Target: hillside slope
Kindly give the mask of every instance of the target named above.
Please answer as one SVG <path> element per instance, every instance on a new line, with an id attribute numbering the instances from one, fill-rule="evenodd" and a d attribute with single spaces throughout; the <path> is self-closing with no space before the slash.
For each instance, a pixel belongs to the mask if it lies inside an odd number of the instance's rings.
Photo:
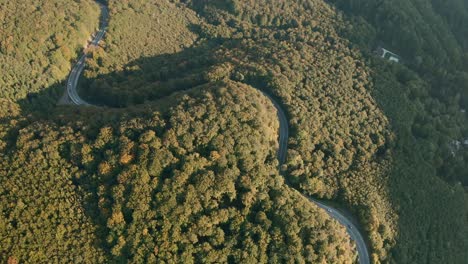
<path id="1" fill-rule="evenodd" d="M 463 1 L 417 0 L 376 3 L 365 1 L 332 1 L 336 6 L 322 0 L 226 1 L 207 0 L 179 1 L 109 0 L 110 20 L 105 41 L 91 50 L 84 76 L 80 79 L 79 92 L 88 101 L 100 107 L 55 106 L 56 86 L 45 87 L 61 79 L 51 65 L 46 73 L 32 76 L 30 80 L 45 92 L 33 100 L 23 100 L 30 88 L 20 82 L 0 95 L 0 225 L 1 262 L 45 262 L 49 260 L 71 262 L 100 262 L 263 263 L 267 262 L 352 263 L 356 261 L 356 250 L 345 229 L 315 205 L 285 186 L 283 176 L 303 194 L 333 203 L 355 218 L 368 242 L 372 263 L 465 263 L 468 256 L 467 149 L 455 143 L 468 137 L 467 107 L 468 79 L 466 36 L 460 26 L 466 23 L 466 7 Z M 286 163 L 277 171 L 278 123 L 275 107 L 260 91 L 270 95 L 285 110 L 289 124 L 289 139 Z M 51 39 L 23 54 L 62 54 L 64 48 Z M 380 44 L 402 55 L 402 64 L 390 63 L 372 53 Z M 5 65 L 11 69 L 22 66 L 11 61 L 27 42 L 10 47 L 4 40 L 1 47 L 10 59 Z M 71 18 L 83 21 L 75 5 L 87 5 L 85 0 L 70 5 Z M 66 69 L 66 60 L 59 59 L 52 62 L 60 69 Z M 1 8 L 14 5 L 0 0 Z M 82 40 L 75 36 L 71 48 Z M 36 61 L 30 62 L 34 67 L 45 66 Z M 28 12 L 34 8 L 23 2 Z M 68 20 L 57 14 L 57 21 Z M 45 0 L 44 7 L 55 2 Z"/>
<path id="2" fill-rule="evenodd" d="M 271 112 L 275 109 L 264 96 L 247 85 L 230 81 L 222 81 L 192 89 L 189 93 L 174 95 L 144 106 L 122 110 L 85 109 L 76 112 L 72 109 L 61 108 L 62 114 L 50 115 L 47 120 L 21 121 L 10 126 L 11 131 L 18 131 L 16 136 L 1 139 L 8 147 L 0 157 L 0 181 L 3 212 L 0 231 L 7 239 L 2 242 L 2 261 L 9 259 L 39 262 L 48 259 L 80 261 L 77 256 L 81 255 L 86 262 L 162 262 L 204 263 L 225 262 L 281 262 L 300 261 L 312 263 L 323 262 L 352 263 L 357 256 L 344 228 L 320 209 L 286 188 L 281 177 L 276 172 L 276 151 L 278 122 Z M 9 113 L 11 120 L 20 119 L 13 108 Z M 14 201 L 21 201 L 22 207 L 15 206 Z"/>
<path id="3" fill-rule="evenodd" d="M 323 1 L 298 1 L 229 1 L 222 4 L 216 1 L 192 1 L 176 4 L 173 8 L 191 8 L 202 18 L 197 25 L 190 27 L 200 38 L 193 46 L 176 53 L 158 53 L 156 41 L 154 56 L 137 59 L 121 66 L 123 71 L 100 77 L 96 73 L 105 71 L 105 64 L 97 65 L 96 61 L 112 61 L 111 49 L 105 47 L 90 63 L 98 66 L 87 71 L 88 80 L 83 83 L 83 91 L 97 102 L 120 107 L 156 100 L 174 92 L 186 90 L 194 86 L 227 78 L 254 86 L 271 94 L 278 99 L 287 112 L 290 122 L 291 134 L 286 170 L 291 182 L 305 193 L 339 201 L 356 214 L 367 232 L 375 261 L 415 262 L 427 260 L 436 262 L 445 258 L 460 264 L 465 257 L 466 241 L 462 238 L 468 228 L 463 203 L 463 190 L 457 183 L 440 181 L 441 169 L 450 168 L 455 161 L 446 155 L 450 140 L 460 138 L 466 130 L 466 120 L 459 109 L 451 107 L 454 101 L 445 96 L 447 106 L 441 106 L 440 100 L 434 99 L 435 82 L 425 83 L 423 72 L 432 73 L 434 67 L 427 63 L 419 64 L 415 61 L 413 70 L 373 58 L 371 44 L 364 50 L 352 49 L 373 41 L 371 32 L 380 32 L 356 18 L 347 17 Z M 429 48 L 423 46 L 416 48 L 422 60 L 446 61 L 463 52 L 456 35 L 437 35 L 441 30 L 432 32 L 414 25 L 413 32 L 429 38 L 440 38 L 444 40 L 440 45 Z M 437 131 L 430 140 L 420 140 L 420 126 L 430 124 L 431 120 L 436 123 Z M 462 179 L 464 163 L 462 159 L 455 162 L 455 171 L 444 177 Z M 436 17 L 431 13 L 423 12 L 418 16 L 438 24 L 445 30 L 444 20 Z M 444 80 L 454 87 L 453 77 L 436 74 L 439 83 Z M 394 27 L 395 35 L 403 36 L 404 27 Z M 388 45 L 395 46 L 406 38 L 399 38 Z M 429 110 L 440 109 L 443 113 L 434 116 Z M 454 130 L 442 129 L 441 123 Z M 422 5 L 416 1 L 409 6 Z"/>
<path id="4" fill-rule="evenodd" d="M 2 24 L 0 31 L 0 80 L 0 98 L 13 100 L 24 99 L 29 94 L 37 93 L 65 79 L 71 66 L 71 62 L 81 50 L 86 41 L 98 25 L 99 9 L 96 3 L 90 0 L 76 1 L 53 0 L 43 1 L 30 1 L 20 0 L 12 1 L 0 0 L 0 20 Z"/>

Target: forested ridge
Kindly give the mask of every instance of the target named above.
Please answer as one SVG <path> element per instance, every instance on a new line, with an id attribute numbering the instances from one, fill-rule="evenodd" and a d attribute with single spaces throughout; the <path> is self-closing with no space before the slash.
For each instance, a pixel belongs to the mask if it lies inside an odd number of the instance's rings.
<path id="1" fill-rule="evenodd" d="M 457 143 L 468 137 L 466 109 L 468 100 L 467 36 L 463 26 L 467 23 L 468 10 L 464 1 L 417 0 L 384 2 L 303 0 L 257 1 L 230 0 L 222 2 L 211 0 L 175 1 L 109 0 L 110 20 L 106 37 L 99 47 L 91 49 L 84 78 L 80 79 L 79 93 L 88 101 L 101 107 L 78 108 L 52 105 L 54 93 L 42 95 L 34 101 L 12 101 L 10 97 L 0 97 L 0 190 L 1 202 L 0 229 L 2 262 L 40 262 L 48 260 L 71 262 L 197 262 L 262 263 L 266 262 L 351 263 L 356 262 L 356 251 L 344 228 L 317 207 L 287 187 L 277 170 L 278 124 L 274 107 L 258 90 L 268 93 L 280 103 L 288 116 L 290 132 L 287 161 L 280 170 L 291 185 L 306 195 L 333 201 L 352 212 L 361 224 L 369 243 L 372 263 L 464 263 L 468 257 L 467 148 Z M 402 55 L 403 64 L 390 63 L 372 53 L 380 45 Z"/>
<path id="2" fill-rule="evenodd" d="M 93 109 L 75 112 L 80 118 L 72 117 L 73 109 L 67 109 L 44 120 L 31 123 L 18 121 L 12 128 L 18 133 L 13 142 L 6 137 L 2 141 L 11 147 L 1 157 L 2 230 L 2 257 L 22 261 L 40 262 L 52 259 L 68 262 L 218 262 L 287 262 L 292 261 L 352 263 L 355 253 L 344 228 L 302 197 L 286 188 L 276 169 L 276 142 L 278 122 L 270 113 L 275 111 L 268 99 L 250 87 L 229 80 L 193 88 L 189 93 L 175 95 L 142 108 L 133 108 L 122 111 L 109 110 L 96 115 Z M 9 114 L 13 121 L 17 114 L 13 108 Z"/>
<path id="3" fill-rule="evenodd" d="M 389 132 L 388 123 L 365 88 L 368 74 L 364 65 L 356 61 L 352 52 L 333 29 L 334 20 L 331 8 L 318 0 L 316 4 L 305 1 L 292 4 L 256 2 L 253 8 L 243 2 L 236 2 L 236 10 L 219 9 L 214 3 L 193 3 L 192 7 L 205 19 L 196 28 L 200 38 L 197 44 L 179 53 L 161 55 L 154 58 L 142 58 L 124 66 L 123 70 L 99 77 L 100 72 L 105 72 L 105 65 L 113 65 L 114 57 L 106 55 L 105 51 L 112 52 L 112 47 L 104 46 L 103 50 L 96 51 L 90 63 L 93 67 L 89 68 L 85 75 L 92 82 L 84 81 L 83 87 L 90 100 L 100 103 L 107 102 L 112 106 L 124 106 L 159 98 L 178 90 L 227 78 L 246 83 L 268 92 L 279 99 L 288 113 L 292 135 L 289 144 L 288 163 L 286 169 L 290 182 L 307 193 L 330 199 L 337 197 L 339 193 L 354 205 L 360 204 L 363 208 L 359 212 L 371 234 L 371 243 L 384 259 L 395 238 L 396 220 L 385 186 L 387 169 L 390 159 L 386 149 L 392 136 Z M 261 15 L 288 6 L 280 18 L 262 18 Z M 136 41 L 129 39 L 127 45 L 140 45 Z M 300 9 L 303 15 L 296 16 Z M 321 24 L 317 21 L 329 22 Z"/>

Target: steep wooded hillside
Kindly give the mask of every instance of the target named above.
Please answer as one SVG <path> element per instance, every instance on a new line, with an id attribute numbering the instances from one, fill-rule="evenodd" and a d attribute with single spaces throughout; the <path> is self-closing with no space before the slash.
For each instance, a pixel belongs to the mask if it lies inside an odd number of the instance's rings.
<path id="1" fill-rule="evenodd" d="M 247 85 L 230 81 L 222 81 L 192 89 L 189 93 L 175 95 L 142 107 L 97 112 L 93 109 L 77 111 L 61 108 L 62 113 L 51 116 L 46 120 L 20 120 L 14 109 L 4 114 L 19 121 L 8 126 L 13 137 L 3 137 L 2 142 L 9 147 L 1 154 L 0 187 L 2 212 L 0 230 L 2 241 L 2 261 L 39 262 L 54 260 L 76 262 L 176 262 L 181 263 L 256 262 L 329 262 L 352 263 L 356 255 L 345 229 L 320 209 L 286 187 L 276 168 L 276 156 L 278 120 L 270 113 L 275 111 L 268 99 Z"/>
<path id="2" fill-rule="evenodd" d="M 392 37 L 383 34 L 390 30 L 365 22 L 365 18 L 342 13 L 323 1 L 298 1 L 229 1 L 225 3 L 214 1 L 185 1 L 172 6 L 183 10 L 192 9 L 202 18 L 197 25 L 188 27 L 200 37 L 191 47 L 173 54 L 157 52 L 158 42 L 154 42 L 154 56 L 132 61 L 122 67 L 122 71 L 100 77 L 96 74 L 105 71 L 104 63 L 100 67 L 95 61 L 112 61 L 111 50 L 106 48 L 97 53 L 91 64 L 98 66 L 87 71 L 88 80 L 83 83 L 83 92 L 97 102 L 120 107 L 156 100 L 174 92 L 186 90 L 194 86 L 229 79 L 248 84 L 271 94 L 279 100 L 288 114 L 291 129 L 287 164 L 284 168 L 291 182 L 307 194 L 340 201 L 357 214 L 368 234 L 375 261 L 415 262 L 428 259 L 437 262 L 445 258 L 460 264 L 465 257 L 466 242 L 463 238 L 468 226 L 463 204 L 463 189 L 456 181 L 464 181 L 465 166 L 463 149 L 453 158 L 451 151 L 452 143 L 463 138 L 466 131 L 466 118 L 457 103 L 464 101 L 463 63 L 454 57 L 463 55 L 463 46 L 458 33 L 447 33 L 446 19 L 424 9 L 418 16 L 431 23 L 436 23 L 439 29 L 429 29 L 420 22 L 392 28 Z M 383 60 L 375 59 L 372 51 L 378 44 L 379 37 L 390 47 L 403 46 L 413 37 L 412 33 L 422 37 L 428 41 L 410 42 L 419 46 L 401 53 L 404 59 L 410 52 L 415 60 L 407 60 L 410 68 L 389 64 Z M 411 1 L 400 11 L 396 6 L 390 11 L 381 11 L 387 15 L 396 12 L 409 18 L 414 7 L 425 5 L 420 1 Z M 445 71 L 436 71 L 435 65 L 425 62 L 431 60 L 454 64 Z M 439 45 L 427 47 L 435 37 L 441 40 Z M 441 241 L 434 246 L 431 241 Z"/>
<path id="3" fill-rule="evenodd" d="M 65 79 L 71 67 L 71 62 L 82 50 L 84 45 L 97 26 L 99 17 L 99 6 L 92 0 L 68 1 L 60 0 L 34 1 L 18 0 L 12 1 L 0 0 L 0 20 L 2 24 L 0 28 L 0 98 L 13 100 L 24 99 L 27 95 L 39 92 Z"/>

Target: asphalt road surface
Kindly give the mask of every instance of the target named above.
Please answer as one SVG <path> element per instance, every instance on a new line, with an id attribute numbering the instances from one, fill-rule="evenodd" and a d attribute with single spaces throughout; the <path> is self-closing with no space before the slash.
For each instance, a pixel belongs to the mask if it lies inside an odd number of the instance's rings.
<path id="1" fill-rule="evenodd" d="M 67 82 L 66 90 L 68 97 L 73 104 L 78 105 L 91 105 L 82 99 L 81 99 L 76 89 L 77 88 L 78 80 L 85 66 L 86 60 L 86 50 L 84 53 L 73 67 L 68 79 Z M 104 36 L 107 29 L 108 10 L 107 7 L 99 3 L 101 9 L 100 28 L 96 33 L 93 39 L 89 44 L 87 48 L 90 46 L 96 46 L 101 40 Z"/>
<path id="2" fill-rule="evenodd" d="M 360 264 L 369 264 L 370 262 L 368 251 L 362 235 L 352 222 L 337 210 L 313 198 L 306 196 L 295 189 L 288 184 L 291 189 L 297 193 L 315 204 L 326 211 L 329 215 L 345 227 L 352 240 L 354 240 L 357 246 L 358 256 Z M 280 166 L 286 162 L 287 148 L 289 133 L 289 127 L 287 118 L 281 106 L 270 96 L 262 91 L 262 93 L 272 101 L 276 109 L 280 123 L 278 159 Z M 78 105 L 91 105 L 79 97 L 76 89 L 79 78 L 85 66 L 86 52 L 85 52 L 74 66 L 69 76 L 67 83 L 67 94 L 73 104 Z M 107 29 L 108 10 L 106 6 L 99 4 L 101 9 L 100 28 L 89 45 L 90 46 L 94 46 L 98 44 L 104 36 Z"/>
<path id="3" fill-rule="evenodd" d="M 357 248 L 359 263 L 362 264 L 369 264 L 370 262 L 369 253 L 362 235 L 353 223 L 345 216 L 335 209 L 327 205 L 322 202 L 307 196 L 301 193 L 294 188 L 289 185 L 285 179 L 285 181 L 289 187 L 297 193 L 310 201 L 314 203 L 319 207 L 325 210 L 330 216 L 336 220 L 345 227 L 352 240 L 354 240 L 356 244 Z M 269 98 L 277 110 L 277 114 L 280 122 L 279 141 L 278 158 L 280 166 L 284 164 L 286 160 L 287 151 L 287 147 L 289 132 L 289 127 L 287 118 L 281 106 L 269 95 L 263 92 L 262 92 L 265 96 Z"/>

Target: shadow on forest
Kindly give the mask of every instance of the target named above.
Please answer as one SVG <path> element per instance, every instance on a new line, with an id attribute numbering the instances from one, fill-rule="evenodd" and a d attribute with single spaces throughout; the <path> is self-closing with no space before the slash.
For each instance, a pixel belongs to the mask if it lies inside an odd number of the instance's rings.
<path id="1" fill-rule="evenodd" d="M 355 40 L 363 40 L 362 35 L 354 31 L 341 31 L 341 37 L 353 43 L 352 48 L 361 54 L 366 58 L 366 66 L 369 67 L 373 82 L 373 88 L 369 92 L 381 110 L 388 119 L 395 137 L 392 143 L 392 161 L 386 174 L 386 188 L 390 194 L 388 198 L 397 218 L 396 223 L 395 245 L 390 250 L 393 256 L 392 262 L 415 262 L 418 258 L 427 262 L 441 262 L 435 256 L 444 256 L 443 261 L 449 262 L 449 256 L 453 259 L 455 247 L 435 246 L 433 241 L 438 241 L 439 245 L 445 244 L 449 245 L 455 241 L 454 237 L 463 231 L 453 230 L 460 227 L 462 208 L 453 207 L 457 204 L 463 206 L 463 189 L 456 187 L 452 182 L 444 180 L 443 174 L 437 172 L 434 163 L 442 160 L 429 159 L 427 153 L 435 151 L 435 147 L 442 148 L 440 142 L 430 142 L 417 137 L 412 129 L 415 123 L 414 116 L 418 108 L 423 100 L 408 92 L 415 89 L 415 83 L 408 83 L 409 77 L 417 72 L 422 76 L 427 75 L 426 68 L 420 70 L 408 60 L 400 64 L 389 63 L 379 58 L 375 58 L 370 49 L 378 45 L 365 42 L 360 43 Z M 440 87 L 448 86 L 447 82 L 431 85 L 438 88 L 428 92 L 437 98 L 448 97 Z M 354 15 L 338 6 L 351 22 Z M 454 196 L 456 188 L 458 188 L 458 197 Z M 427 88 L 420 86 L 419 93 Z M 412 53 L 405 56 L 411 59 Z"/>
<path id="2" fill-rule="evenodd" d="M 65 82 L 59 83 L 17 102 L 20 106 L 24 116 L 31 120 L 53 121 L 59 125 L 74 123 L 75 128 L 79 129 L 80 124 L 86 124 L 89 136 L 96 135 L 101 127 L 108 125 L 114 125 L 121 121 L 129 120 L 148 110 L 171 104 L 170 101 L 160 100 L 174 93 L 190 89 L 209 82 L 205 73 L 211 68 L 229 61 L 229 57 L 224 57 L 219 53 L 223 40 L 218 39 L 185 49 L 177 53 L 160 55 L 152 57 L 143 57 L 130 62 L 119 71 L 115 71 L 105 74 L 86 78 L 82 75 L 79 82 L 78 92 L 84 100 L 97 106 L 88 106 L 56 105 L 65 90 Z M 99 206 L 95 195 L 92 200 L 84 201 L 85 212 L 94 223 L 102 229 L 98 231 L 102 234 L 107 233 L 105 220 L 99 216 Z M 401 203 L 401 185 L 390 181 L 388 188 L 390 193 L 390 202 L 397 204 Z M 244 82 L 266 90 L 265 80 L 261 78 L 254 80 L 245 80 Z M 98 191 L 96 186 L 88 186 L 87 192 L 96 195 Z M 240 41 L 230 40 L 229 45 L 233 46 L 241 45 Z M 401 225 L 400 229 L 407 229 Z M 104 240 L 106 236 L 100 236 Z M 293 131 L 293 135 L 298 133 Z"/>
<path id="3" fill-rule="evenodd" d="M 127 64 L 120 70 L 97 76 L 86 78 L 82 76 L 79 82 L 79 90 L 83 99 L 101 107 L 65 106 L 57 106 L 57 102 L 63 94 L 65 87 L 65 82 L 56 84 L 17 102 L 20 106 L 24 116 L 33 121 L 38 120 L 53 121 L 59 125 L 66 125 L 71 123 L 78 130 L 81 124 L 87 124 L 86 132 L 91 136 L 96 135 L 100 127 L 116 124 L 120 121 L 128 120 L 143 113 L 149 109 L 155 109 L 163 104 L 170 105 L 170 101 L 163 99 L 176 92 L 190 89 L 208 82 L 210 77 L 205 74 L 208 69 L 229 61 L 229 57 L 223 57 L 219 52 L 224 39 L 217 39 L 209 42 L 205 42 L 177 53 L 137 59 Z M 396 242 L 402 247 L 406 246 L 407 240 L 421 238 L 421 233 L 437 234 L 417 227 L 420 220 L 436 214 L 434 222 L 441 218 L 442 210 L 432 210 L 435 206 L 427 204 L 436 201 L 441 201 L 440 197 L 446 198 L 447 194 L 437 188 L 439 184 L 436 178 L 427 175 L 435 175 L 421 155 L 412 154 L 417 151 L 416 144 L 410 136 L 399 133 L 395 139 L 398 150 L 394 155 L 395 160 L 391 167 L 385 189 L 389 191 L 389 201 L 393 206 L 398 208 L 397 233 Z M 389 111 L 383 97 L 373 95 L 374 99 L 385 114 L 392 122 L 392 117 L 401 113 Z M 93 202 L 82 205 L 92 221 L 101 221 L 95 216 L 98 211 L 97 203 Z M 268 89 L 265 84 L 265 79 L 260 78 L 256 80 L 245 80 L 244 82 L 263 89 Z M 230 40 L 229 45 L 241 45 L 240 40 Z M 292 131 L 292 136 L 297 135 L 298 131 Z M 87 190 L 91 193 L 97 193 L 97 190 Z M 97 223 L 105 229 L 105 223 Z M 197 31 L 196 25 L 191 30 Z M 350 36 L 341 36 L 346 39 Z M 437 206 L 444 207 L 443 203 Z M 396 125 L 392 124 L 395 130 Z"/>
<path id="4" fill-rule="evenodd" d="M 233 39 L 226 41 L 222 39 L 214 39 L 172 54 L 163 54 L 152 57 L 141 57 L 123 66 L 121 70 L 111 72 L 90 77 L 85 76 L 86 69 L 79 79 L 77 90 L 81 98 L 94 106 L 59 105 L 58 103 L 65 91 L 66 80 L 44 89 L 37 93 L 30 94 L 24 99 L 17 101 L 23 114 L 35 120 L 45 120 L 54 119 L 54 121 L 87 121 L 90 114 L 95 121 L 99 120 L 100 115 L 116 114 L 128 112 L 126 108 L 130 108 L 135 111 L 155 101 L 159 104 L 167 103 L 162 99 L 174 93 L 190 89 L 226 77 L 237 79 L 231 76 L 225 76 L 221 66 L 226 62 L 232 61 L 232 57 L 222 55 L 222 49 L 228 49 L 241 46 L 241 40 Z M 255 76 L 255 69 L 249 69 L 250 73 L 241 81 L 268 92 L 267 76 Z M 274 98 L 278 99 L 274 94 L 269 92 Z M 100 57 L 94 60 L 99 61 Z"/>
<path id="5" fill-rule="evenodd" d="M 33 120 L 53 121 L 59 125 L 67 125 L 72 124 L 78 130 L 80 125 L 86 124 L 86 134 L 92 138 L 97 135 L 101 127 L 117 124 L 148 112 L 147 109 L 154 109 L 173 103 L 163 99 L 175 93 L 191 89 L 209 82 L 206 72 L 211 68 L 229 61 L 229 56 L 221 56 L 221 45 L 225 44 L 227 48 L 241 45 L 241 40 L 230 40 L 227 44 L 221 39 L 217 39 L 171 54 L 164 54 L 152 57 L 142 57 L 126 64 L 121 70 L 86 78 L 83 73 L 79 80 L 78 89 L 80 97 L 94 106 L 56 105 L 64 93 L 65 81 L 52 86 L 28 97 L 18 102 L 24 115 Z M 84 202 L 85 212 L 98 228 L 101 234 L 107 234 L 105 219 L 99 217 L 99 208 L 96 195 L 91 199 Z M 266 76 L 253 77 L 255 73 L 253 69 L 251 76 L 246 76 L 243 82 L 265 91 L 269 91 Z M 98 194 L 98 185 L 88 186 L 86 192 L 93 195 Z M 282 102 L 272 93 L 268 93 L 280 103 Z M 295 135 L 298 131 L 290 131 L 290 134 Z M 88 171 L 89 176 L 95 172 Z M 347 211 L 343 206 L 339 205 L 343 210 Z M 221 76 L 210 76 L 216 78 Z"/>
<path id="6" fill-rule="evenodd" d="M 54 123 L 58 126 L 71 127 L 75 131 L 79 131 L 92 141 L 98 135 L 101 128 L 107 126 L 117 126 L 121 123 L 137 117 L 149 116 L 154 112 L 171 106 L 175 101 L 163 99 L 173 94 L 199 86 L 208 82 L 204 73 L 209 68 L 222 62 L 222 58 L 216 58 L 216 51 L 222 43 L 217 40 L 186 49 L 178 53 L 139 58 L 125 65 L 122 70 L 100 75 L 90 78 L 80 77 L 78 90 L 81 97 L 94 106 L 58 105 L 59 101 L 65 91 L 66 80 L 51 86 L 16 102 L 20 107 L 22 115 L 26 117 L 25 125 L 36 122 Z M 106 223 L 107 219 L 100 213 L 98 201 L 98 188 L 102 182 L 91 175 L 96 174 L 95 169 L 81 168 L 86 177 L 74 177 L 72 181 L 84 192 L 80 197 L 86 197 L 82 204 L 84 212 L 98 229 L 98 244 L 106 245 L 105 239 L 109 233 Z M 70 149 L 81 145 L 81 143 L 69 142 L 63 144 L 61 157 L 74 164 Z M 8 144 L 14 145 L 20 128 L 10 132 L 11 136 Z"/>

